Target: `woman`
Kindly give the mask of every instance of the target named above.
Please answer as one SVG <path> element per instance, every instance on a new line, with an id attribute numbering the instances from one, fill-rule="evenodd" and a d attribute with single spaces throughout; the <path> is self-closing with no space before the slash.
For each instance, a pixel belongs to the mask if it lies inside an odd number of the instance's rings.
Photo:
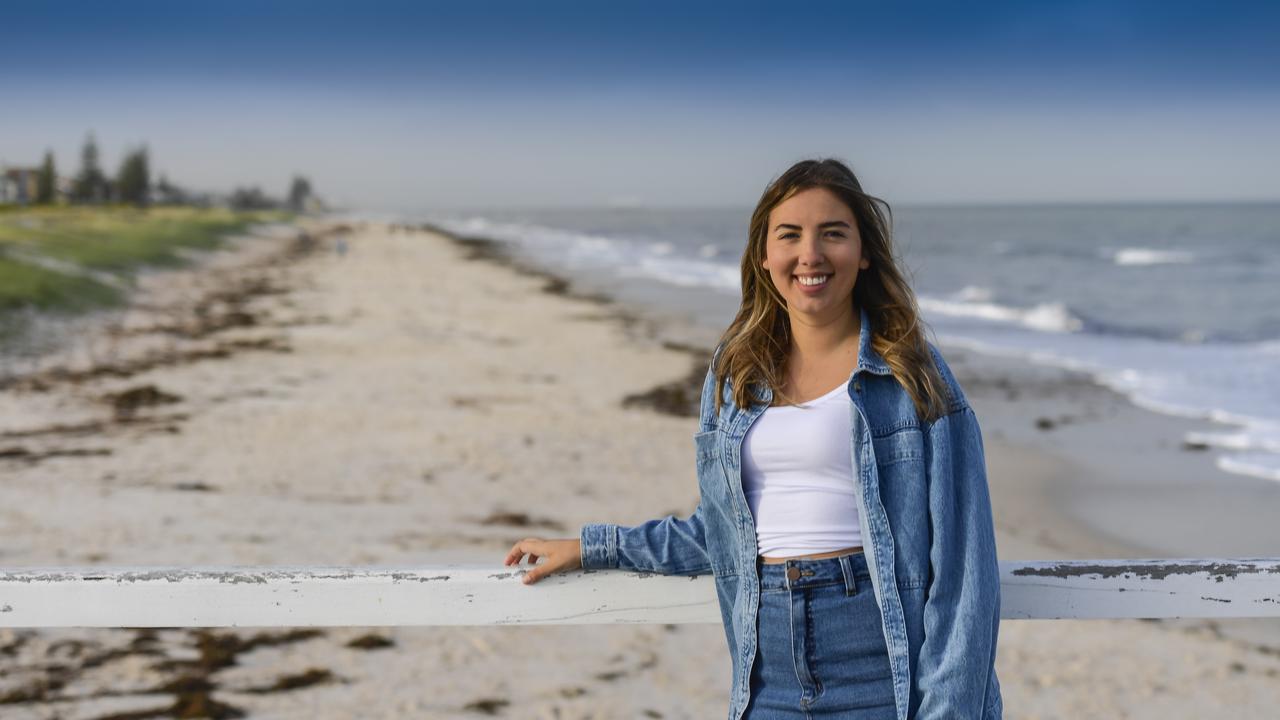
<path id="1" fill-rule="evenodd" d="M 713 573 L 734 670 L 729 718 L 985 719 L 1002 717 L 1002 699 L 994 668 L 1000 605 L 999 575 L 980 427 L 949 367 L 922 331 L 913 293 L 895 263 L 886 204 L 866 194 L 846 164 L 829 159 L 796 163 L 766 189 L 754 213 L 742 262 L 742 306 L 716 349 L 702 391 L 699 432 L 695 436 L 700 503 L 689 519 L 670 516 L 633 527 L 590 523 L 576 539 L 520 541 L 506 557 L 507 566 L 529 556 L 528 584 L 555 572 L 585 567 L 690 575 Z"/>

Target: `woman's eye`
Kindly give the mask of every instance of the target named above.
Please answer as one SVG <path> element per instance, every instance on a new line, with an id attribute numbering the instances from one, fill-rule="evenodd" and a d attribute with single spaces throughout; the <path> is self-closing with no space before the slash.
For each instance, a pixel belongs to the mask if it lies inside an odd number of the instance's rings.
<path id="1" fill-rule="evenodd" d="M 833 230 L 826 233 L 828 235 L 833 235 L 840 238 L 844 238 L 845 236 L 843 232 Z M 796 233 L 788 233 L 779 237 L 779 239 L 787 240 L 798 236 Z"/>

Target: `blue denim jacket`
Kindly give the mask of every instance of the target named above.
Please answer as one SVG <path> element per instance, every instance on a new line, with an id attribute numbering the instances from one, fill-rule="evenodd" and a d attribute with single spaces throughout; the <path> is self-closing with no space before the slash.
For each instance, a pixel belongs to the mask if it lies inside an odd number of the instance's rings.
<path id="1" fill-rule="evenodd" d="M 1000 610 L 1000 581 L 980 427 L 952 372 L 933 345 L 929 347 L 952 394 L 946 414 L 930 423 L 921 423 L 910 398 L 872 345 L 869 314 L 862 310 L 859 364 L 850 378 L 856 498 L 863 531 L 863 545 L 888 645 L 898 720 L 985 720 L 1002 717 L 1002 698 L 994 667 Z M 580 530 L 582 564 L 585 569 L 611 568 L 679 575 L 713 574 L 733 667 L 729 720 L 739 720 L 748 704 L 750 671 L 756 650 L 760 588 L 756 572 L 757 536 L 741 483 L 741 447 L 746 431 L 772 401 L 770 388 L 756 390 L 760 402 L 747 409 L 735 406 L 728 382 L 719 416 L 714 411 L 715 377 L 709 369 L 703 388 L 699 432 L 694 435 L 700 503 L 689 518 L 664 517 L 633 527 L 590 523 Z"/>

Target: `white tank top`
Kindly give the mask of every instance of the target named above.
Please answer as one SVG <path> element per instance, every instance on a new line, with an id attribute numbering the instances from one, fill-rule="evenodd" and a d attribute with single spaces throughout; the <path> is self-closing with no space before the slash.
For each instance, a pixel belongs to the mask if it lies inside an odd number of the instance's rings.
<path id="1" fill-rule="evenodd" d="M 845 383 L 825 395 L 800 406 L 770 407 L 753 423 L 744 439 L 742 453 L 742 478 L 744 493 L 755 521 L 760 556 L 776 557 L 815 554 L 863 544 L 856 501 L 852 449 L 852 403 Z"/>

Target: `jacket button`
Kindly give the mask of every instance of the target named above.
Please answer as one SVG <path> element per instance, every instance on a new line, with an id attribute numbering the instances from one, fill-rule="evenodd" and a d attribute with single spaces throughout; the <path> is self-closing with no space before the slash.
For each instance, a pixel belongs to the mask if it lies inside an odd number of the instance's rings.
<path id="1" fill-rule="evenodd" d="M 855 382 L 854 384 L 854 388 L 856 392 L 860 392 L 861 391 L 861 387 L 860 382 Z"/>
<path id="2" fill-rule="evenodd" d="M 800 577 L 801 573 L 798 567 L 792 567 L 788 568 L 787 572 L 787 576 L 789 581 L 793 582 L 797 581 Z"/>

